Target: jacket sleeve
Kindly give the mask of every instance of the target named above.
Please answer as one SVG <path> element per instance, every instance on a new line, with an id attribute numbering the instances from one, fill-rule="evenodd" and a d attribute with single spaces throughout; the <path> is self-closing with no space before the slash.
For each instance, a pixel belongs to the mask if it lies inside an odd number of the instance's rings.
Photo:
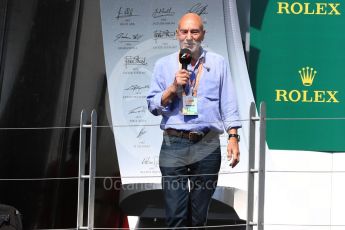
<path id="1" fill-rule="evenodd" d="M 161 101 L 164 90 L 167 88 L 162 63 L 159 61 L 157 61 L 154 68 L 150 88 L 147 97 L 146 96 L 149 111 L 155 116 L 168 114 L 171 110 L 171 105 L 166 106 L 162 106 Z"/>
<path id="2" fill-rule="evenodd" d="M 231 128 L 240 128 L 241 124 L 239 116 L 237 101 L 237 99 L 233 82 L 229 66 L 227 62 L 228 61 L 223 60 L 223 69 L 221 79 L 221 83 L 220 88 L 221 86 L 220 99 L 220 106 L 221 114 L 225 130 L 227 131 Z"/>

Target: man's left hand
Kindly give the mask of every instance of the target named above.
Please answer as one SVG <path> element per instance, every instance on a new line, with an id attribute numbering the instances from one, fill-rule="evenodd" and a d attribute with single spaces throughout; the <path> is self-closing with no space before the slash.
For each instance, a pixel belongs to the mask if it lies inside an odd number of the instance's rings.
<path id="1" fill-rule="evenodd" d="M 239 145 L 238 140 L 235 138 L 231 138 L 228 140 L 227 151 L 227 156 L 229 161 L 231 161 L 230 166 L 233 168 L 238 164 L 240 160 L 240 156 Z"/>

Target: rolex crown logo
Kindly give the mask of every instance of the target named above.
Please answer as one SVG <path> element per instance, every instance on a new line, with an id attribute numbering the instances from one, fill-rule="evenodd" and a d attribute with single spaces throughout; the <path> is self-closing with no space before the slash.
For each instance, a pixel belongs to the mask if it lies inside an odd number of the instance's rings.
<path id="1" fill-rule="evenodd" d="M 312 68 L 308 67 L 303 67 L 300 71 L 299 69 L 300 78 L 301 76 L 302 84 L 305 86 L 311 86 L 313 83 L 313 79 L 314 81 L 315 76 L 317 73 L 317 71 Z"/>

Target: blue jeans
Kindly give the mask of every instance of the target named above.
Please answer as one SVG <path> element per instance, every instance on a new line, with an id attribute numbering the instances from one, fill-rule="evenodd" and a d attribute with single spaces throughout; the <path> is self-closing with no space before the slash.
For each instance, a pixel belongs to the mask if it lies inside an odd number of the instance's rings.
<path id="1" fill-rule="evenodd" d="M 215 135 L 203 138 L 200 142 L 194 143 L 187 139 L 165 135 L 163 141 L 160 154 L 160 168 L 162 175 L 162 184 L 165 202 L 166 216 L 166 222 L 169 228 L 180 227 L 206 226 L 206 223 L 208 210 L 211 199 L 217 185 L 218 173 L 220 168 L 221 158 L 219 136 Z"/>

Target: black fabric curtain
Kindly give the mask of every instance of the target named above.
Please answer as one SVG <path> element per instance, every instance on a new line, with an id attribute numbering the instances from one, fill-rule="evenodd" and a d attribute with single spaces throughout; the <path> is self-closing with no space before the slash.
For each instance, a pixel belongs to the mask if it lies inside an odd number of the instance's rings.
<path id="1" fill-rule="evenodd" d="M 79 115 L 82 108 L 97 110 L 100 125 L 108 125 L 105 102 L 106 88 L 104 60 L 99 58 L 103 55 L 103 49 L 91 50 L 96 45 L 87 43 L 90 38 L 85 30 L 92 27 L 86 22 L 90 13 L 100 21 L 99 12 L 91 4 L 99 4 L 99 1 L 68 0 L 0 0 L 0 61 L 1 65 L 0 80 L 0 203 L 14 206 L 22 213 L 24 229 L 47 228 L 72 228 L 76 226 L 77 203 L 77 179 L 72 179 L 78 176 Z M 96 213 L 103 213 L 95 215 L 95 225 L 105 227 L 121 227 L 124 219 L 117 205 L 118 191 L 105 191 L 101 180 L 98 180 L 96 190 Z M 102 156 L 103 162 L 99 160 L 98 168 L 108 169 L 105 176 L 118 175 L 115 146 L 111 127 L 98 130 L 97 153 Z M 100 31 L 96 23 L 94 28 L 98 46 L 102 47 Z M 85 54 L 91 58 L 92 66 L 79 58 Z M 48 128 L 50 127 L 70 127 L 68 128 Z M 20 180 L 3 180 L 5 179 L 22 179 Z M 97 76 L 94 71 L 98 70 Z"/>

